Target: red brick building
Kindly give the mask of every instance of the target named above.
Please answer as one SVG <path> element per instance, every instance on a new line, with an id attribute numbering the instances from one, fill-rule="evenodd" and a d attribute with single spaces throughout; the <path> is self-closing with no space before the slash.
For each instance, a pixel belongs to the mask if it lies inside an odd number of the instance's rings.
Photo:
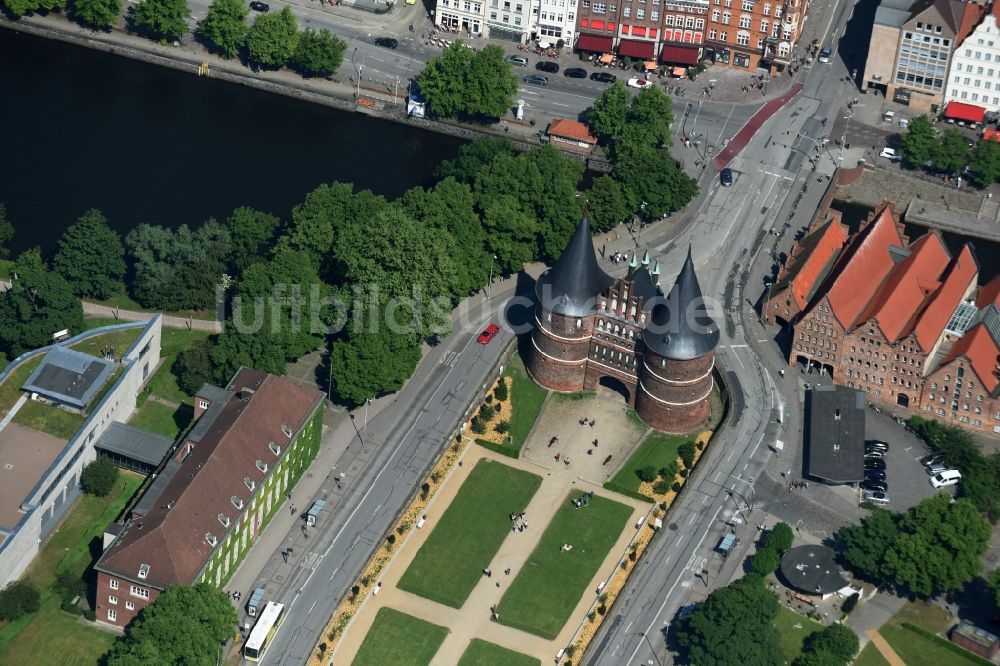
<path id="1" fill-rule="evenodd" d="M 650 271 L 648 252 L 640 263 L 633 254 L 626 277 L 616 281 L 598 266 L 587 220 L 585 216 L 555 266 L 540 276 L 535 289 L 538 302 L 527 367 L 536 382 L 552 390 L 570 392 L 593 389 L 601 383 L 621 391 L 647 424 L 667 432 L 691 432 L 709 420 L 713 383 L 714 355 L 720 331 L 707 312 L 690 254 L 666 298 L 659 287 L 660 268 L 658 261 Z"/>
<path id="2" fill-rule="evenodd" d="M 705 37 L 706 55 L 710 55 L 715 63 L 747 69 L 752 72 L 759 68 L 766 68 L 773 72 L 781 71 L 792 62 L 808 5 L 807 0 L 711 0 L 711 6 L 709 11 Z"/>
<path id="3" fill-rule="evenodd" d="M 578 50 L 602 54 L 614 52 L 633 59 L 651 61 L 660 58 L 660 62 L 673 65 L 688 66 L 696 64 L 700 58 L 709 0 L 579 0 L 577 16 L 577 42 L 574 46 Z"/>

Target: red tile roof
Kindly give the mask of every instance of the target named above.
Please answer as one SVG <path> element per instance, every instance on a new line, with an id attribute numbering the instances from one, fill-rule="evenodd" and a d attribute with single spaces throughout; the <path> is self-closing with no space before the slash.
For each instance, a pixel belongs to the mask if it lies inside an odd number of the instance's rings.
<path id="1" fill-rule="evenodd" d="M 984 129 L 982 138 L 985 140 L 991 140 L 1000 142 L 1000 131 L 993 129 Z M 1000 3 L 996 3 L 996 6 L 1000 6 Z"/>
<path id="2" fill-rule="evenodd" d="M 135 580 L 141 563 L 151 565 L 145 583 L 154 587 L 192 583 L 215 549 L 206 541 L 206 532 L 214 535 L 220 543 L 227 532 L 238 527 L 240 514 L 248 510 L 252 493 L 244 483 L 244 478 L 252 479 L 258 492 L 267 476 L 257 468 L 256 461 L 262 461 L 272 470 L 276 457 L 269 447 L 270 441 L 282 446 L 282 454 L 289 440 L 281 426 L 287 426 L 297 434 L 323 399 L 323 394 L 300 386 L 286 379 L 244 368 L 230 382 L 234 393 L 190 454 L 183 461 L 147 515 L 134 519 L 97 565 L 99 569 Z M 241 498 L 245 508 L 239 511 L 229 499 L 234 496 Z M 224 527 L 218 518 L 220 513 L 229 518 L 229 528 Z"/>
<path id="3" fill-rule="evenodd" d="M 978 265 L 968 243 L 953 262 L 943 283 L 917 321 L 914 330 L 920 348 L 928 353 L 939 339 L 952 315 L 972 286 L 974 286 L 978 275 Z"/>
<path id="4" fill-rule="evenodd" d="M 910 255 L 894 266 L 863 313 L 858 319 L 858 324 L 874 318 L 886 339 L 892 344 L 910 331 L 908 324 L 913 320 L 915 315 L 923 310 L 925 305 L 942 284 L 938 281 L 951 259 L 939 235 L 935 232 L 930 232 L 919 239 L 910 246 Z"/>
<path id="5" fill-rule="evenodd" d="M 961 45 L 964 41 L 974 30 L 979 23 L 986 12 L 986 7 L 979 5 L 974 2 L 967 2 L 963 8 L 960 24 L 956 33 L 956 37 L 954 41 L 956 48 Z"/>
<path id="6" fill-rule="evenodd" d="M 977 307 L 982 308 L 994 303 L 1000 306 L 1000 276 L 998 276 L 979 289 L 976 302 Z"/>
<path id="7" fill-rule="evenodd" d="M 968 360 L 983 385 L 992 394 L 997 387 L 998 379 L 994 372 L 997 368 L 1000 355 L 1000 350 L 982 322 L 971 329 L 956 342 L 939 367 L 942 367 L 958 358 L 963 357 Z"/>
<path id="8" fill-rule="evenodd" d="M 588 127 L 584 124 L 577 121 L 565 119 L 555 119 L 550 124 L 548 130 L 548 134 L 567 138 L 592 144 L 597 144 L 597 139 L 590 132 Z"/>
<path id="9" fill-rule="evenodd" d="M 791 281 L 790 290 L 800 310 L 804 310 L 817 285 L 818 280 L 823 276 L 824 270 L 828 264 L 844 246 L 847 240 L 846 228 L 836 220 L 831 220 L 801 240 L 799 246 L 807 246 L 815 242 L 814 247 L 803 260 L 801 266 L 796 272 Z M 813 234 L 817 234 L 817 238 L 813 242 L 808 238 Z"/>
<path id="10" fill-rule="evenodd" d="M 828 292 L 828 299 L 833 313 L 845 330 L 851 330 L 858 318 L 877 291 L 880 284 L 894 266 L 889 250 L 891 246 L 902 246 L 903 242 L 896 225 L 896 221 L 889 206 L 885 206 L 872 223 L 859 233 L 849 246 L 846 258 Z"/>

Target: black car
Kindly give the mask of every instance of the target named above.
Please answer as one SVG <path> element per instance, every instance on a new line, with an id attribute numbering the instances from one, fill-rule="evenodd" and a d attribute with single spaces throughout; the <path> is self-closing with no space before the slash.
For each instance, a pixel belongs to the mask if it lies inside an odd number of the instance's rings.
<path id="1" fill-rule="evenodd" d="M 866 448 L 870 449 L 874 449 L 881 450 L 886 452 L 889 450 L 889 446 L 887 442 L 880 440 L 876 440 L 866 440 L 865 444 Z"/>
<path id="2" fill-rule="evenodd" d="M 529 75 L 522 78 L 525 83 L 544 86 L 547 85 L 548 80 L 547 77 L 539 75 Z"/>
<path id="3" fill-rule="evenodd" d="M 936 464 L 943 463 L 945 462 L 944 455 L 940 453 L 933 453 L 920 459 L 921 464 L 927 467 Z"/>
<path id="4" fill-rule="evenodd" d="M 614 83 L 617 79 L 616 75 L 606 72 L 596 72 L 590 75 L 590 79 L 596 81 L 604 83 L 610 84 Z"/>
<path id="5" fill-rule="evenodd" d="M 543 71 L 549 73 L 557 73 L 561 67 L 557 63 L 550 61 L 539 61 L 536 65 L 536 70 Z"/>
<path id="6" fill-rule="evenodd" d="M 249 3 L 249 7 L 253 10 L 258 12 L 265 13 L 269 12 L 270 7 L 265 2 L 255 1 Z"/>
<path id="7" fill-rule="evenodd" d="M 581 68 L 569 68 L 564 71 L 564 76 L 571 78 L 578 78 L 582 79 L 587 77 L 587 71 Z"/>
<path id="8" fill-rule="evenodd" d="M 860 485 L 863 489 L 871 491 L 888 492 L 888 487 L 886 481 L 866 480 Z"/>
<path id="9" fill-rule="evenodd" d="M 878 481 L 885 482 L 887 479 L 885 471 L 871 469 L 867 469 L 865 472 L 865 480 Z"/>
<path id="10" fill-rule="evenodd" d="M 865 470 L 875 470 L 884 471 L 886 468 L 886 464 L 884 460 L 878 459 L 866 459 L 864 463 Z"/>
<path id="11" fill-rule="evenodd" d="M 388 38 L 382 37 L 374 39 L 374 44 L 382 47 L 392 49 L 396 49 L 398 45 L 398 40 L 392 38 Z"/>
<path id="12" fill-rule="evenodd" d="M 733 174 L 730 168 L 726 167 L 721 170 L 720 175 L 720 184 L 725 187 L 729 187 L 733 185 Z"/>
<path id="13" fill-rule="evenodd" d="M 877 459 L 881 460 L 885 458 L 884 452 L 879 450 L 866 449 L 864 454 L 865 460 L 872 459 Z"/>

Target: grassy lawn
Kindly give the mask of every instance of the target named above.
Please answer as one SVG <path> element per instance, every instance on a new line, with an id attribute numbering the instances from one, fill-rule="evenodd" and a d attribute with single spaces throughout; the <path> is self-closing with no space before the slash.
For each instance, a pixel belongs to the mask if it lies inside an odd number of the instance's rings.
<path id="1" fill-rule="evenodd" d="M 179 434 L 191 421 L 193 417 L 193 407 L 183 404 L 177 409 L 153 400 L 147 400 L 133 415 L 128 424 L 150 432 L 161 434 L 174 440 Z"/>
<path id="2" fill-rule="evenodd" d="M 30 359 L 14 370 L 10 374 L 0 386 L 0 412 L 4 413 L 10 409 L 22 394 L 21 387 L 31 374 L 38 366 L 45 356 L 40 354 Z"/>
<path id="3" fill-rule="evenodd" d="M 773 623 L 778 630 L 780 641 L 780 647 L 789 664 L 800 655 L 805 638 L 823 628 L 822 624 L 782 606 Z"/>
<path id="4" fill-rule="evenodd" d="M 511 407 L 512 411 L 510 429 L 512 440 L 511 445 L 517 452 L 522 447 L 539 414 L 548 391 L 539 386 L 529 377 L 520 360 L 515 355 L 504 375 L 511 379 L 510 391 L 512 400 Z"/>
<path id="5" fill-rule="evenodd" d="M 394 666 L 425 666 L 430 663 L 448 632 L 447 628 L 429 623 L 414 617 L 383 606 L 378 612 L 372 626 L 352 662 L 352 666 L 384 666 L 390 664 Z"/>
<path id="6" fill-rule="evenodd" d="M 400 580 L 398 586 L 402 589 L 454 608 L 460 608 L 481 577 L 483 568 L 489 565 L 506 537 L 511 533 L 510 512 L 519 512 L 525 508 L 540 485 L 541 477 L 489 460 L 481 460 L 467 478 Z"/>
<path id="7" fill-rule="evenodd" d="M 60 666 L 90 666 L 96 663 L 113 642 L 115 635 L 78 623 L 76 617 L 59 610 L 60 599 L 49 588 L 59 570 L 70 570 L 84 578 L 100 551 L 101 536 L 106 525 L 116 519 L 141 485 L 145 477 L 123 471 L 115 489 L 106 499 L 83 495 L 51 536 L 24 576 L 42 591 L 42 606 L 38 613 L 0 628 L 0 663 L 30 666 L 52 662 L 52 656 L 57 655 Z"/>
<path id="8" fill-rule="evenodd" d="M 176 378 L 171 369 L 178 354 L 198 340 L 208 339 L 209 334 L 205 332 L 163 328 L 161 338 L 161 364 L 159 368 L 150 379 L 147 386 L 150 392 L 173 402 L 184 403 L 193 406 L 193 398 L 185 393 L 178 387 Z"/>
<path id="9" fill-rule="evenodd" d="M 501 623 L 553 640 L 564 625 L 631 515 L 630 507 L 596 495 L 587 507 L 575 508 L 569 500 L 581 493 L 575 492 L 567 495 L 539 542 L 498 606 Z M 574 548 L 566 553 L 560 550 L 565 543 Z"/>
<path id="10" fill-rule="evenodd" d="M 142 332 L 143 328 L 132 328 L 97 335 L 72 345 L 71 349 L 94 356 L 101 357 L 105 348 L 113 348 L 116 357 L 121 357 L 128 349 Z"/>
<path id="11" fill-rule="evenodd" d="M 949 613 L 939 607 L 924 601 L 911 601 L 902 607 L 891 619 L 892 624 L 901 626 L 906 621 L 934 633 L 939 633 L 952 625 L 953 621 Z"/>
<path id="12" fill-rule="evenodd" d="M 128 310 L 144 312 L 161 312 L 157 309 L 145 308 L 135 301 L 125 293 L 120 293 L 114 295 L 108 299 L 102 301 L 98 300 L 86 299 L 92 302 L 111 307 L 116 307 Z M 174 315 L 187 318 L 192 317 L 196 319 L 203 319 L 210 320 L 214 318 L 215 314 L 214 310 L 191 310 L 189 311 L 167 312 L 162 313 L 166 315 Z"/>
<path id="13" fill-rule="evenodd" d="M 541 666 L 540 660 L 502 647 L 480 639 L 472 639 L 468 647 L 458 662 L 458 666 Z"/>
<path id="14" fill-rule="evenodd" d="M 853 662 L 853 666 L 889 666 L 889 662 L 884 658 L 873 643 L 868 643 Z"/>
<path id="15" fill-rule="evenodd" d="M 83 321 L 83 331 L 86 331 L 105 326 L 126 323 L 123 321 L 112 318 L 90 317 L 85 317 Z"/>
<path id="16" fill-rule="evenodd" d="M 957 651 L 953 651 L 947 647 L 950 643 L 945 639 L 933 640 L 904 627 L 891 624 L 886 624 L 878 631 L 890 644 L 907 666 L 973 666 L 983 662 L 970 653 L 966 656 Z"/>
<path id="17" fill-rule="evenodd" d="M 647 436 L 622 467 L 605 486 L 613 490 L 621 488 L 635 492 L 639 492 L 640 480 L 636 474 L 635 470 L 650 466 L 658 470 L 677 458 L 677 451 L 680 444 L 687 440 L 692 439 L 690 435 L 668 435 L 663 433 L 655 432 Z"/>
<path id="18" fill-rule="evenodd" d="M 85 420 L 83 416 L 60 409 L 55 406 L 29 400 L 22 407 L 14 417 L 14 421 L 24 426 L 68 440 L 79 430 Z"/>

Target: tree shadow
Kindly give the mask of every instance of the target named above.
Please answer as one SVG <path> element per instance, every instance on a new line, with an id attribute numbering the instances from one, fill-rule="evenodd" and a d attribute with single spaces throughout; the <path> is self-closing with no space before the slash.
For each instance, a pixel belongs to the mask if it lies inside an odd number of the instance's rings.
<path id="1" fill-rule="evenodd" d="M 947 600 L 958 605 L 958 615 L 961 619 L 969 621 L 981 628 L 989 628 L 995 632 L 1000 626 L 1000 615 L 997 611 L 994 593 L 983 577 L 977 576 L 962 588 L 950 594 Z"/>

